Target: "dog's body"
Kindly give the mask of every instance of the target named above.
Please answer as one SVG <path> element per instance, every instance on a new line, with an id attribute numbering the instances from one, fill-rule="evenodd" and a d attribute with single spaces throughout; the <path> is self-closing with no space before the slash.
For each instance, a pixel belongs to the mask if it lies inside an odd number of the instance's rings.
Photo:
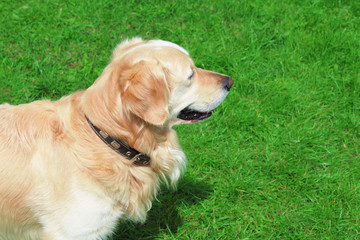
<path id="1" fill-rule="evenodd" d="M 232 84 L 232 79 L 223 75 L 196 68 L 185 50 L 175 44 L 159 40 L 145 41 L 137 38 L 120 44 L 115 50 L 111 62 L 92 86 L 87 90 L 74 93 L 55 102 L 44 100 L 17 106 L 5 104 L 0 105 L 0 239 L 82 239 L 86 240 L 99 239 L 109 235 L 120 218 L 143 222 L 159 187 L 160 178 L 175 184 L 185 166 L 186 158 L 179 145 L 176 133 L 171 127 L 175 124 L 196 122 L 211 116 L 210 112 L 224 100 Z M 121 139 L 140 152 L 149 156 L 151 160 L 149 166 L 140 166 L 114 151 L 98 137 L 87 122 L 87 118 L 95 125 L 113 137 Z"/>

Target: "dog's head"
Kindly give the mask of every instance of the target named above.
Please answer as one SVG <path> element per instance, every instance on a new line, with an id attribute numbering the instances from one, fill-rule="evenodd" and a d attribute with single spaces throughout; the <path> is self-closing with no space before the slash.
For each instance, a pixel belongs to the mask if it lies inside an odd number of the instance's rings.
<path id="1" fill-rule="evenodd" d="M 135 38 L 124 42 L 117 46 L 113 54 L 109 68 L 114 69 L 111 78 L 115 79 L 117 87 L 113 86 L 119 92 L 121 107 L 127 114 L 131 114 L 148 123 L 156 126 L 198 122 L 211 116 L 212 112 L 225 98 L 229 92 L 233 82 L 230 77 L 217 73 L 197 68 L 186 50 L 179 46 L 170 42 L 159 40 L 155 40 L 145 41 L 139 38 Z"/>

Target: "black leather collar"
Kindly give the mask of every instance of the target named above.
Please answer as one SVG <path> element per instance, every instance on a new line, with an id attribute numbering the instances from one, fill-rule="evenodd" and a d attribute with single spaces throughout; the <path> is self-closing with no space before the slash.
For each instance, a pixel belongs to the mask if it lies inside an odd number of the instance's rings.
<path id="1" fill-rule="evenodd" d="M 99 128 L 92 124 L 92 122 L 85 116 L 90 126 L 99 138 L 107 145 L 116 152 L 124 157 L 129 160 L 133 160 L 134 158 L 134 164 L 138 165 L 145 166 L 149 165 L 150 161 L 150 157 L 141 153 L 134 149 L 130 147 L 127 143 L 120 139 L 114 139 L 109 136 L 109 134 L 99 129 Z"/>

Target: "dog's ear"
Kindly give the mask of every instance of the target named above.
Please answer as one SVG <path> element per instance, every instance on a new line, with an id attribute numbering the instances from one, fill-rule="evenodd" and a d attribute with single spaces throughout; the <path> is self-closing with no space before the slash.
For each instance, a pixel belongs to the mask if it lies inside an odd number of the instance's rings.
<path id="1" fill-rule="evenodd" d="M 121 83 L 121 99 L 123 104 L 126 109 L 149 123 L 155 125 L 162 125 L 165 121 L 169 114 L 168 107 L 168 89 L 165 77 L 165 73 L 161 65 L 154 61 L 141 61 L 122 72 L 120 81 Z"/>

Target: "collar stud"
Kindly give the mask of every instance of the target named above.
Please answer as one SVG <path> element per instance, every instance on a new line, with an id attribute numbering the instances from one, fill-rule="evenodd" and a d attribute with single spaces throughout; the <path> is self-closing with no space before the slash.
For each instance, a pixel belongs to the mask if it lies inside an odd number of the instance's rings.
<path id="1" fill-rule="evenodd" d="M 114 139 L 110 137 L 108 133 L 101 130 L 97 127 L 89 120 L 87 116 L 85 116 L 87 120 L 87 121 L 91 128 L 100 139 L 113 150 L 122 156 L 129 160 L 133 160 L 134 164 L 136 165 L 145 166 L 149 165 L 150 161 L 150 157 L 141 153 L 138 151 L 132 148 L 126 143 L 123 140 L 119 139 Z"/>

